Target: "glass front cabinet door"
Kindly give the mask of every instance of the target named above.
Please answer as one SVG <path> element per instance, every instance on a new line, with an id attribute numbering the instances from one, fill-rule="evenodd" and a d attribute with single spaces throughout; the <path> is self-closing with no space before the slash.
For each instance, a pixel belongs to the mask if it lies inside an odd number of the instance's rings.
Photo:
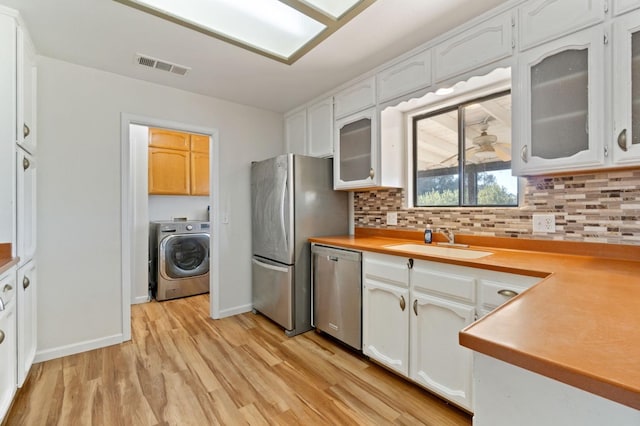
<path id="1" fill-rule="evenodd" d="M 372 108 L 343 118 L 336 121 L 335 132 L 334 175 L 334 189 L 354 189 L 374 186 L 376 181 L 376 173 L 375 166 L 376 152 L 374 143 L 377 133 L 376 108 Z"/>
<path id="2" fill-rule="evenodd" d="M 637 164 L 640 160 L 640 10 L 618 18 L 614 23 L 613 74 L 613 108 L 614 112 L 613 137 L 613 159 L 616 164 Z"/>
<path id="3" fill-rule="evenodd" d="M 603 142 L 604 94 L 604 31 L 602 26 L 596 26 L 529 50 L 520 54 L 514 79 L 519 90 L 514 91 L 514 115 L 520 122 L 520 134 L 514 136 L 514 143 L 512 167 L 515 175 L 528 175 L 559 171 L 594 168 L 604 164 L 606 154 Z"/>

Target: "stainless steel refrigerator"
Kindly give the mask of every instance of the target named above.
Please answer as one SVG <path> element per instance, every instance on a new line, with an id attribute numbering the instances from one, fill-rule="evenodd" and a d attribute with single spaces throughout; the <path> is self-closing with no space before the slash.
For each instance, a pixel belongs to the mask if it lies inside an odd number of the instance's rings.
<path id="1" fill-rule="evenodd" d="M 251 164 L 252 224 L 252 276 L 253 308 L 283 327 L 287 335 L 291 336 L 311 330 L 310 244 L 307 240 L 312 236 L 344 235 L 348 233 L 348 193 L 333 190 L 332 160 L 288 154 Z"/>

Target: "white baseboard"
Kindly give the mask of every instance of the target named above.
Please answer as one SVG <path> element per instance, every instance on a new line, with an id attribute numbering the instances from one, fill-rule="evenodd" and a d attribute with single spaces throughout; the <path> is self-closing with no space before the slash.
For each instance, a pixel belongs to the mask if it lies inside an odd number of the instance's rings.
<path id="1" fill-rule="evenodd" d="M 227 309 L 224 309 L 220 311 L 220 317 L 218 318 L 222 318 L 231 316 L 244 313 L 249 312 L 253 309 L 253 305 L 251 304 L 245 304 L 247 305 L 243 305 Z"/>
<path id="2" fill-rule="evenodd" d="M 123 335 L 121 334 L 114 335 L 105 337 L 67 345 L 41 351 L 37 351 L 35 356 L 34 363 L 41 362 L 79 353 L 113 345 L 119 344 L 123 342 Z"/>
<path id="3" fill-rule="evenodd" d="M 132 305 L 135 304 L 140 304 L 149 302 L 150 300 L 149 296 L 136 296 L 138 297 L 134 297 L 131 303 Z"/>

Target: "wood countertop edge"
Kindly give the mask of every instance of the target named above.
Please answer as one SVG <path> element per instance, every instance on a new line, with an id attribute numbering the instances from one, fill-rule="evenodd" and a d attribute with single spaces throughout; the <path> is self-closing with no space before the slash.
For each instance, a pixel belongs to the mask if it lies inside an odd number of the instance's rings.
<path id="1" fill-rule="evenodd" d="M 0 275 L 5 273 L 7 271 L 12 267 L 19 263 L 19 257 L 15 257 L 11 258 L 0 258 Z"/>
<path id="2" fill-rule="evenodd" d="M 467 333 L 463 329 L 459 334 L 459 341 L 461 345 L 483 354 L 541 375 L 619 403 L 635 409 L 640 410 L 640 392 L 622 383 L 609 380 L 603 377 L 594 375 L 588 372 L 574 368 L 570 365 L 557 363 L 547 358 L 538 357 L 492 341 Z"/>
<path id="3" fill-rule="evenodd" d="M 390 235 L 378 233 L 349 236 L 315 237 L 309 239 L 310 242 L 363 251 L 367 251 L 452 264 L 469 267 L 540 277 L 541 281 L 532 287 L 536 287 L 542 283 L 561 282 L 563 274 L 557 274 L 552 264 L 544 264 L 542 270 L 523 266 L 523 256 L 527 258 L 527 252 L 539 256 L 543 260 L 560 254 L 571 257 L 577 262 L 587 262 L 601 261 L 629 264 L 631 268 L 640 270 L 640 263 L 635 256 L 640 247 L 631 249 L 633 261 L 626 256 L 600 257 L 591 252 L 577 254 L 567 253 L 478 246 L 468 248 L 492 251 L 496 256 L 489 262 L 486 258 L 461 260 L 386 249 L 386 245 L 416 242 L 416 238 L 403 239 L 401 231 Z M 473 333 L 473 326 L 498 313 L 505 306 L 519 299 L 527 298 L 527 291 L 512 299 L 489 315 L 467 327 L 459 333 L 459 343 L 470 349 L 553 379 L 630 407 L 640 410 L 640 385 L 619 382 L 614 379 L 581 369 L 566 363 L 557 361 L 518 349 L 506 343 L 486 338 L 486 334 L 481 337 Z M 506 264 L 511 256 L 519 257 L 520 265 Z"/>

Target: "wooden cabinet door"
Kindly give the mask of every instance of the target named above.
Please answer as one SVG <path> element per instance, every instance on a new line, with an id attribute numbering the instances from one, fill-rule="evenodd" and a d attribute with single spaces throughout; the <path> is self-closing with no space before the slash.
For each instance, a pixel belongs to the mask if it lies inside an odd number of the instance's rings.
<path id="1" fill-rule="evenodd" d="M 17 27 L 17 104 L 17 141 L 25 150 L 34 155 L 36 154 L 36 104 L 37 82 L 37 70 L 35 64 L 35 54 L 26 31 L 22 27 Z"/>
<path id="2" fill-rule="evenodd" d="M 190 188 L 191 195 L 209 195 L 210 188 L 209 183 L 209 179 L 210 175 L 209 170 L 209 154 L 201 152 L 190 152 L 191 159 L 190 170 L 191 177 Z"/>
<path id="3" fill-rule="evenodd" d="M 22 386 L 29 372 L 35 358 L 37 338 L 37 314 L 36 285 L 37 281 L 35 260 L 32 260 L 26 265 L 20 268 L 17 275 L 17 327 L 18 331 L 17 338 L 18 348 L 17 352 L 18 358 L 17 381 L 18 387 Z"/>
<path id="4" fill-rule="evenodd" d="M 334 110 L 335 118 L 341 118 L 351 114 L 373 106 L 376 104 L 376 94 L 375 77 L 371 77 L 357 83 L 350 87 L 336 94 L 334 98 Z"/>
<path id="5" fill-rule="evenodd" d="M 205 135 L 191 134 L 190 137 L 190 148 L 192 152 L 209 153 L 209 136 Z"/>
<path id="6" fill-rule="evenodd" d="M 190 155 L 189 151 L 182 151 L 162 148 L 150 147 L 148 156 L 149 166 L 148 182 L 150 195 L 189 195 L 190 191 Z"/>
<path id="7" fill-rule="evenodd" d="M 471 410 L 472 406 L 471 394 L 472 390 L 472 351 L 459 345 L 458 338 L 459 331 L 473 322 L 475 313 L 474 307 L 413 291 L 412 296 L 410 327 L 410 375 L 411 379 L 464 408 Z"/>
<path id="8" fill-rule="evenodd" d="M 149 146 L 152 147 L 189 151 L 190 149 L 190 134 L 165 129 L 149 128 Z"/>
<path id="9" fill-rule="evenodd" d="M 334 130 L 335 134 L 334 171 L 334 189 L 352 189 L 379 186 L 379 171 L 376 166 L 377 162 L 377 117 L 375 107 L 336 121 Z"/>
<path id="10" fill-rule="evenodd" d="M 37 183 L 36 174 L 36 163 L 35 158 L 20 148 L 16 148 L 16 168 L 17 172 L 16 179 L 16 206 L 17 214 L 16 253 L 20 258 L 20 266 L 26 263 L 35 256 L 36 246 L 36 203 L 37 199 L 36 188 Z"/>

